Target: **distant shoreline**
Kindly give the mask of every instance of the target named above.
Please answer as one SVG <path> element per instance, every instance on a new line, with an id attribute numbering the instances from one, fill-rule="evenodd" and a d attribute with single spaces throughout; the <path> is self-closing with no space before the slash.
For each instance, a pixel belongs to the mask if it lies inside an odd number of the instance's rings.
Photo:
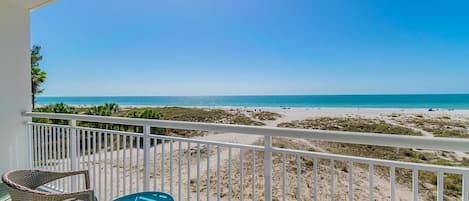
<path id="1" fill-rule="evenodd" d="M 465 111 L 469 111 L 469 109 L 457 109 L 435 108 L 430 108 L 434 110 L 432 111 L 428 111 L 429 108 L 394 108 L 362 107 L 265 107 L 245 106 L 247 107 L 241 106 L 188 106 L 166 105 L 119 105 L 119 107 L 123 109 L 142 108 L 150 108 L 173 107 L 191 108 L 208 109 L 217 109 L 232 110 L 230 109 L 251 110 L 259 109 L 266 110 L 286 110 L 284 111 L 293 110 L 345 110 L 349 111 L 358 110 L 381 111 L 406 111 L 425 112 L 438 112 Z M 86 108 L 96 106 L 101 104 L 91 104 L 87 105 L 79 104 L 67 104 L 67 105 L 78 108 Z M 43 107 L 49 104 L 37 104 L 38 107 Z"/>
<path id="2" fill-rule="evenodd" d="M 389 93 L 391 94 L 386 94 L 382 93 L 384 94 L 294 94 L 290 95 L 286 94 L 282 95 L 281 94 L 261 95 L 127 95 L 129 96 L 125 95 L 93 96 L 94 95 L 86 96 L 56 96 L 40 95 L 37 97 L 46 98 L 54 98 L 58 97 L 65 98 L 86 98 L 93 97 L 91 98 L 102 97 L 236 97 L 259 96 L 405 96 L 438 95 L 469 95 L 469 93 L 417 93 L 413 94 L 411 93 L 395 94 Z"/>
<path id="3" fill-rule="evenodd" d="M 62 102 L 66 104 L 81 107 L 103 104 L 104 103 L 116 103 L 123 107 L 168 107 L 172 106 L 187 107 L 203 107 L 250 108 L 255 108 L 259 107 L 268 108 L 374 108 L 378 109 L 387 108 L 393 109 L 397 108 L 408 109 L 428 109 L 430 108 L 443 110 L 454 109 L 469 109 L 469 94 L 439 94 L 417 95 L 406 94 L 404 95 L 308 95 L 262 96 L 131 96 L 115 97 L 111 96 L 93 97 L 37 97 L 37 105 L 43 105 Z"/>

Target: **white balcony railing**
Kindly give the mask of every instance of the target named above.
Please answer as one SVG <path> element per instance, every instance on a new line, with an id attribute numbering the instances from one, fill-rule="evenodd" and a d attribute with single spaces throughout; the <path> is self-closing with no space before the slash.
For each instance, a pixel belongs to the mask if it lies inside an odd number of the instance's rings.
<path id="1" fill-rule="evenodd" d="M 360 200 L 354 193 L 366 194 L 368 200 L 382 200 L 384 191 L 386 200 L 419 200 L 419 172 L 433 172 L 436 178 L 436 200 L 442 201 L 444 197 L 444 179 L 447 174 L 455 174 L 462 177 L 460 200 L 468 201 L 469 185 L 469 168 L 434 165 L 377 159 L 280 148 L 272 146 L 272 137 L 298 138 L 347 143 L 461 152 L 469 152 L 469 140 L 463 139 L 438 138 L 396 135 L 329 131 L 200 123 L 64 114 L 34 113 L 25 113 L 23 116 L 68 120 L 68 125 L 47 124 L 28 122 L 29 134 L 29 159 L 31 167 L 53 170 L 66 170 L 89 169 L 91 177 L 91 184 L 99 200 L 110 200 L 116 197 L 135 192 L 153 190 L 168 192 L 178 200 Z M 236 133 L 261 136 L 258 145 L 251 145 L 149 134 L 153 127 L 164 128 Z M 118 131 L 77 126 L 77 121 L 139 126 L 143 128 L 143 133 Z M 411 172 L 410 198 L 397 192 L 396 170 Z M 52 182 L 48 187 L 58 191 L 71 191 L 83 187 L 80 177 Z M 346 170 L 338 173 L 337 163 L 345 164 Z M 386 185 L 376 182 L 377 178 L 388 177 Z M 357 177 L 367 178 L 365 184 L 356 184 Z M 376 174 L 376 168 L 387 170 L 387 174 Z M 338 192 L 337 188 L 346 188 L 345 194 Z M 326 183 L 317 181 L 321 179 L 328 179 Z"/>

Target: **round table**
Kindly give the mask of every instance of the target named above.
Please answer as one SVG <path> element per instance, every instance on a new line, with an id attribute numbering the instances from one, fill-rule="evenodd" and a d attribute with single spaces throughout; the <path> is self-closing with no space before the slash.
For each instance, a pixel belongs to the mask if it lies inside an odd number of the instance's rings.
<path id="1" fill-rule="evenodd" d="M 113 200 L 114 201 L 174 201 L 174 199 L 168 194 L 160 192 L 139 192 L 141 193 L 137 193 L 124 196 Z"/>

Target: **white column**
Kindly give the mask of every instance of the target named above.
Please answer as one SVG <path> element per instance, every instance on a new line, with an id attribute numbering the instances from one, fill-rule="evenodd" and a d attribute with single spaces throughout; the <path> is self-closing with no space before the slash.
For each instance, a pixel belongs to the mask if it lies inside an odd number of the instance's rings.
<path id="1" fill-rule="evenodd" d="M 31 110 L 31 95 L 30 72 L 30 13 L 29 9 L 24 1 L 14 0 L 1 0 L 0 3 L 0 162 L 0 173 L 10 169 L 27 167 L 27 159 L 28 145 L 26 139 L 26 134 L 27 130 L 24 124 L 24 119 L 20 113 Z"/>
<path id="2" fill-rule="evenodd" d="M 0 0 L 0 162 L 0 174 L 7 170 L 18 168 L 26 168 L 28 163 L 27 158 L 28 148 L 27 137 L 27 129 L 24 123 L 27 119 L 22 117 L 20 113 L 31 111 L 31 102 L 30 60 L 30 11 L 36 9 L 54 1 L 55 0 Z"/>

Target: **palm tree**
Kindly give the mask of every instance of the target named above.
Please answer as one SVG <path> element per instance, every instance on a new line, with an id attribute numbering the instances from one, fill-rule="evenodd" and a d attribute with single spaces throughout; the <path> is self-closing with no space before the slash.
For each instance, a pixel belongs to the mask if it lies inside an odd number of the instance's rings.
<path id="1" fill-rule="evenodd" d="M 85 111 L 85 114 L 90 115 L 107 116 L 111 116 L 115 113 L 119 112 L 119 108 L 118 104 L 114 103 L 104 103 L 106 104 L 93 106 L 89 108 Z M 89 125 L 93 126 L 91 127 L 106 128 L 106 130 L 109 126 L 114 129 L 114 125 L 113 124 L 101 123 L 94 123 L 90 122 Z M 118 127 L 120 126 L 118 125 L 117 125 Z"/>
<path id="2" fill-rule="evenodd" d="M 100 105 L 94 106 L 88 109 L 85 113 L 88 115 L 92 115 L 107 116 L 111 116 L 115 113 L 119 111 L 119 107 L 118 104 L 114 103 L 105 103 L 104 105 Z"/>
<path id="3" fill-rule="evenodd" d="M 42 55 L 41 57 L 40 52 L 41 47 L 36 45 L 34 45 L 31 50 L 31 77 L 32 97 L 32 104 L 33 110 L 35 107 L 35 99 L 36 95 L 42 93 L 43 89 L 39 87 L 45 82 L 46 78 L 46 73 L 40 69 L 39 63 L 42 59 Z"/>

